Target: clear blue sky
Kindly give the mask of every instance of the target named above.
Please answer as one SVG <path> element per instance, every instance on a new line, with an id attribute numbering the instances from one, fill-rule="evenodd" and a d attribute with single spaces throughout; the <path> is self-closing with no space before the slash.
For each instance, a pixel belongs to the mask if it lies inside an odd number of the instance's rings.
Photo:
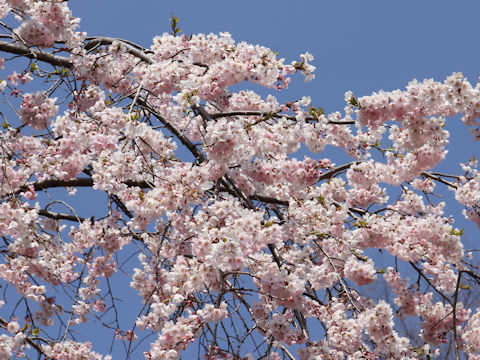
<path id="1" fill-rule="evenodd" d="M 180 19 L 180 27 L 185 34 L 230 32 L 235 40 L 264 45 L 275 50 L 288 62 L 298 59 L 299 54 L 308 51 L 315 56 L 316 79 L 308 84 L 298 77 L 285 92 L 273 94 L 284 100 L 297 99 L 304 95 L 311 96 L 314 104 L 323 107 L 327 113 L 344 109 L 344 92 L 351 90 L 358 96 L 368 95 L 374 91 L 402 88 L 413 79 L 433 78 L 440 81 L 453 72 L 462 72 L 474 83 L 480 74 L 479 18 L 480 1 L 417 1 L 359 0 L 339 1 L 245 0 L 241 1 L 217 0 L 195 1 L 191 0 L 169 1 L 69 0 L 74 15 L 81 18 L 81 30 L 91 35 L 100 35 L 124 38 L 149 47 L 153 36 L 170 31 L 169 17 L 172 13 Z M 457 118 L 448 127 L 452 134 L 446 170 L 459 172 L 460 168 L 454 165 L 460 161 L 466 161 L 473 155 L 480 157 L 480 143 L 473 143 L 466 129 Z M 104 354 L 108 353 L 111 337 L 94 343 L 96 350 Z M 478 231 L 472 226 L 459 222 L 473 233 L 473 238 L 478 239 Z M 124 351 L 118 347 L 114 353 L 114 359 L 121 358 Z M 339 165 L 343 160 L 332 159 Z M 121 311 L 129 312 L 128 306 Z"/>

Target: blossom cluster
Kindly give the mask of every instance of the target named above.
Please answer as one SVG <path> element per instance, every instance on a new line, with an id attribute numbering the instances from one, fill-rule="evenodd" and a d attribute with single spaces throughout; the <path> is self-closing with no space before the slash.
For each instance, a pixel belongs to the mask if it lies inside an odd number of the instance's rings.
<path id="1" fill-rule="evenodd" d="M 59 107 L 55 105 L 56 99 L 48 98 L 44 92 L 39 92 L 32 94 L 25 94 L 23 97 L 23 101 L 19 113 L 20 120 L 25 124 L 28 125 L 37 130 L 43 129 L 47 127 L 51 119 L 56 116 Z"/>
<path id="2" fill-rule="evenodd" d="M 6 0 L 2 2 L 5 10 L 9 7 L 11 11 L 19 11 L 21 14 L 28 15 L 28 18 L 22 22 L 21 26 L 16 31 L 16 36 L 19 41 L 32 45 L 47 48 L 53 46 L 56 41 L 69 41 L 78 36 L 74 30 L 78 25 L 79 20 L 73 17 L 70 10 L 66 4 L 62 2 L 40 2 L 29 0 Z M 17 12 L 17 17 L 21 18 L 19 14 Z"/>

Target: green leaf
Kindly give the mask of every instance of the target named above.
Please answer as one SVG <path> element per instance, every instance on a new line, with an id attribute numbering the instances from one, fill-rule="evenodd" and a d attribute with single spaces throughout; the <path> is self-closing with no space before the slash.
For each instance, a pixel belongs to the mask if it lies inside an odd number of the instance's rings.
<path id="1" fill-rule="evenodd" d="M 348 104 L 349 104 L 355 107 L 361 108 L 361 106 L 358 100 L 353 96 L 349 99 Z"/>
<path id="2" fill-rule="evenodd" d="M 353 225 L 359 228 L 363 228 L 368 227 L 368 223 L 367 222 L 363 220 L 359 220 L 359 221 L 354 223 Z"/>
<path id="3" fill-rule="evenodd" d="M 183 31 L 177 26 L 179 21 L 179 17 L 175 17 L 172 13 L 170 20 L 171 25 L 172 35 L 176 36 L 179 33 Z"/>
<path id="4" fill-rule="evenodd" d="M 368 261 L 368 257 L 359 253 L 357 250 L 353 249 L 351 249 L 351 253 L 359 260 L 364 262 Z"/>
<path id="5" fill-rule="evenodd" d="M 327 206 L 325 200 L 325 198 L 321 195 L 317 197 L 317 201 L 324 207 L 326 208 Z"/>
<path id="6" fill-rule="evenodd" d="M 263 226 L 266 228 L 271 226 L 277 223 L 274 221 L 268 220 L 270 221 L 266 221 Z"/>
<path id="7" fill-rule="evenodd" d="M 463 236 L 465 232 L 463 228 L 461 229 L 460 229 L 454 228 L 456 229 L 451 229 L 450 232 L 451 235 L 462 236 Z"/>
<path id="8" fill-rule="evenodd" d="M 316 108 L 312 106 L 311 105 L 308 109 L 309 114 L 313 116 L 314 118 L 318 120 L 319 117 L 325 114 L 325 112 L 323 108 L 319 107 Z"/>

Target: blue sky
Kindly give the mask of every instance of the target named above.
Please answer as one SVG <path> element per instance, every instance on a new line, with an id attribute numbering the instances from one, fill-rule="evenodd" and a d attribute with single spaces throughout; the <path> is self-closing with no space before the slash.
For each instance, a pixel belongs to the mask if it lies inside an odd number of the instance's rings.
<path id="1" fill-rule="evenodd" d="M 380 90 L 403 88 L 413 79 L 433 78 L 440 81 L 453 72 L 463 72 L 471 82 L 476 82 L 480 73 L 480 48 L 478 44 L 480 1 L 399 1 L 375 0 L 362 2 L 357 0 L 341 1 L 264 1 L 260 0 L 224 1 L 159 1 L 69 0 L 74 15 L 81 18 L 81 30 L 91 35 L 100 35 L 123 38 L 149 47 L 153 36 L 170 31 L 170 14 L 180 18 L 179 26 L 185 34 L 230 32 L 235 40 L 264 45 L 275 50 L 288 62 L 298 59 L 299 54 L 308 51 L 315 56 L 316 80 L 306 84 L 301 77 L 294 79 L 289 89 L 274 95 L 283 100 L 295 100 L 307 94 L 315 105 L 323 107 L 327 113 L 344 110 L 344 92 L 351 90 L 359 97 Z M 458 162 L 468 160 L 473 155 L 480 157 L 480 143 L 473 143 L 466 128 L 458 119 L 453 119 L 447 124 L 451 134 L 450 152 L 443 168 L 451 172 L 459 172 Z M 465 226 L 469 240 L 478 239 L 478 229 L 460 220 L 459 227 Z M 95 341 L 95 350 L 107 354 L 111 338 Z M 332 160 L 338 165 L 347 160 L 342 154 Z M 124 351 L 118 347 L 113 354 L 121 358 Z M 460 208 L 455 208 L 451 212 L 458 216 Z M 84 204 L 86 212 L 83 216 L 88 216 L 88 204 Z M 128 313 L 128 304 L 121 310 Z M 273 92 L 262 90 L 261 95 Z"/>

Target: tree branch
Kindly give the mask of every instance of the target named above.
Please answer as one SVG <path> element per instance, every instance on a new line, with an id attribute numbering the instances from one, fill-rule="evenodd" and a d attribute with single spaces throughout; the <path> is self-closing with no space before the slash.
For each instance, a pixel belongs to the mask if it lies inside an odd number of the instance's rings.
<path id="1" fill-rule="evenodd" d="M 0 50 L 9 53 L 24 56 L 31 59 L 38 60 L 48 63 L 54 66 L 59 66 L 67 68 L 72 68 L 73 64 L 69 58 L 63 57 L 44 51 L 39 50 L 32 48 L 27 47 L 22 44 L 3 41 L 0 41 Z"/>
<path id="2" fill-rule="evenodd" d="M 457 185 L 445 180 L 439 176 L 440 174 L 435 175 L 434 173 L 424 172 L 421 174 L 425 177 L 427 177 L 437 181 L 455 189 L 459 187 Z M 445 176 L 447 175 L 443 175 L 441 176 Z"/>
<path id="3" fill-rule="evenodd" d="M 360 163 L 360 161 L 355 161 L 340 166 L 328 172 L 321 175 L 317 181 L 318 182 L 329 179 L 338 173 L 342 171 L 346 170 L 352 166 Z"/>
<path id="4" fill-rule="evenodd" d="M 94 183 L 92 178 L 85 178 L 76 178 L 69 180 L 50 179 L 40 182 L 31 182 L 20 188 L 19 191 L 27 191 L 29 187 L 33 187 L 35 191 L 41 191 L 49 188 L 53 188 L 80 187 L 93 187 Z M 124 180 L 123 183 L 130 187 L 150 188 L 151 186 L 145 181 Z"/>
<path id="5" fill-rule="evenodd" d="M 150 105 L 149 105 L 147 101 L 139 97 L 137 100 L 137 102 L 141 107 L 146 109 L 160 121 L 164 124 L 167 129 L 171 132 L 184 144 L 200 163 L 204 162 L 206 159 L 205 157 L 188 138 L 183 135 L 181 131 L 168 120 L 159 113 Z"/>
<path id="6" fill-rule="evenodd" d="M 88 38 L 90 41 L 84 47 L 85 50 L 90 50 L 100 45 L 110 45 L 116 41 L 122 44 L 126 48 L 127 52 L 131 54 L 145 62 L 149 64 L 153 64 L 153 60 L 143 51 L 139 49 L 143 48 L 133 43 L 125 41 L 125 40 L 108 37 L 103 37 L 98 37 Z"/>
<path id="7" fill-rule="evenodd" d="M 264 116 L 278 118 L 284 118 L 295 121 L 297 120 L 295 116 L 291 115 L 275 113 L 275 112 L 270 113 L 266 112 L 256 111 L 233 111 L 231 112 L 210 114 L 211 119 L 214 119 L 222 117 L 239 116 Z M 341 125 L 351 125 L 355 124 L 355 121 L 333 121 L 329 120 L 326 124 Z M 307 121 L 318 121 L 318 119 L 314 117 L 308 117 L 304 119 Z"/>
<path id="8" fill-rule="evenodd" d="M 40 50 L 17 43 L 4 41 L 0 41 L 0 51 L 27 57 L 28 58 L 45 62 L 55 66 L 61 66 L 69 69 L 73 67 L 72 61 L 69 58 L 56 55 L 49 52 Z M 85 50 L 90 50 L 99 45 L 111 45 L 114 41 L 118 41 L 126 48 L 127 52 L 147 63 L 152 65 L 153 61 L 142 49 L 142 47 L 133 43 L 120 39 L 105 37 L 96 37 L 87 39 L 91 40 L 84 47 Z"/>
<path id="9" fill-rule="evenodd" d="M 40 191 L 44 190 L 48 188 L 63 187 L 89 187 L 93 186 L 93 179 L 89 178 L 76 178 L 64 181 L 57 179 L 50 179 L 40 182 L 29 183 L 20 189 L 23 191 L 27 190 L 32 185 L 35 191 Z"/>
<path id="10" fill-rule="evenodd" d="M 83 222 L 87 219 L 78 216 L 65 214 L 61 213 L 56 213 L 52 212 L 42 209 L 40 209 L 38 213 L 43 216 L 56 220 L 67 220 L 77 222 Z"/>

